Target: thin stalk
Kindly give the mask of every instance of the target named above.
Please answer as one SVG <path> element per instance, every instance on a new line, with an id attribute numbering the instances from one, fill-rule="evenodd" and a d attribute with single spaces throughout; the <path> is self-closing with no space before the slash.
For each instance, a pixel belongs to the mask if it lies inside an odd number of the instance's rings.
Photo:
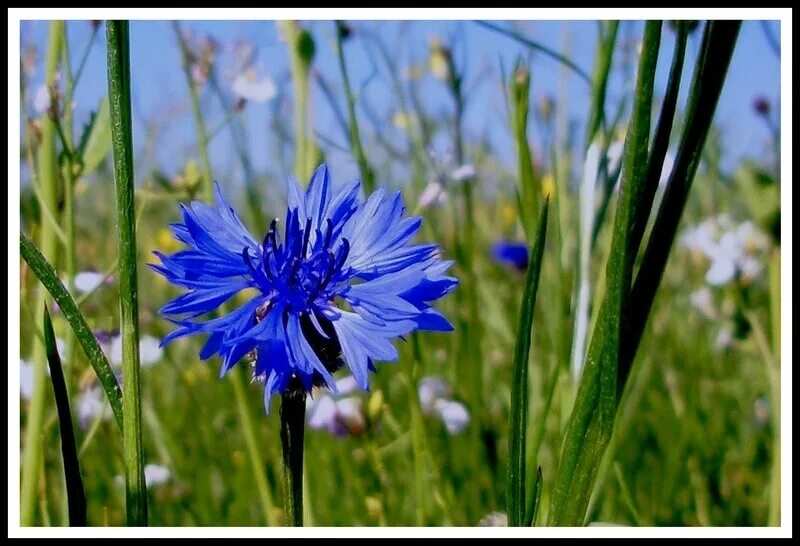
<path id="1" fill-rule="evenodd" d="M 414 479 L 415 501 L 415 526 L 425 526 L 425 509 L 426 491 L 424 457 L 424 424 L 422 418 L 420 406 L 418 402 L 417 393 L 422 354 L 417 333 L 412 336 L 412 344 L 413 358 L 410 381 L 408 381 L 409 391 L 409 402 L 411 418 L 412 452 Z"/>
<path id="2" fill-rule="evenodd" d="M 313 60 L 315 46 L 310 33 L 304 29 L 295 21 L 279 21 L 278 24 L 283 33 L 290 51 L 291 71 L 293 84 L 294 128 L 296 146 L 295 155 L 294 174 L 304 185 L 315 168 L 316 154 L 309 114 L 310 105 L 309 80 L 309 69 Z"/>
<path id="3" fill-rule="evenodd" d="M 280 411 L 282 452 L 283 456 L 284 496 L 285 513 L 287 526 L 303 527 L 303 465 L 304 443 L 305 410 L 306 396 L 305 391 L 301 389 L 296 389 L 282 394 Z"/>
<path id="4" fill-rule="evenodd" d="M 584 148 L 588 149 L 604 122 L 605 114 L 605 101 L 609 75 L 619 23 L 619 21 L 611 21 L 605 35 L 599 35 L 594 68 L 592 103 Z"/>
<path id="5" fill-rule="evenodd" d="M 540 52 L 552 58 L 571 70 L 589 85 L 591 85 L 592 81 L 586 72 L 565 56 L 549 48 L 514 31 L 506 29 L 492 22 L 479 20 L 475 23 L 511 38 L 535 51 Z"/>
<path id="6" fill-rule="evenodd" d="M 347 69 L 347 65 L 345 60 L 343 44 L 345 31 L 344 24 L 340 21 L 336 21 L 336 50 L 346 98 L 348 116 L 349 138 L 353 153 L 358 165 L 365 192 L 368 196 L 373 192 L 375 183 L 374 178 L 374 171 L 368 161 L 361 142 L 355 104 L 355 98 L 352 91 Z"/>
<path id="7" fill-rule="evenodd" d="M 71 294 L 76 294 L 75 277 L 77 273 L 74 198 L 74 187 L 76 176 L 74 158 L 70 153 L 70 160 L 66 162 L 64 177 L 64 213 L 63 222 L 66 239 L 65 244 L 65 265 L 67 280 L 67 288 Z M 72 72 L 66 25 L 63 35 L 63 61 L 65 77 L 65 92 L 63 130 L 63 138 L 65 138 L 65 149 L 74 150 L 73 137 L 73 110 L 72 106 L 75 84 Z M 69 331 L 66 338 L 66 363 L 70 376 L 70 381 L 74 379 L 76 371 L 75 363 L 76 359 L 76 338 L 73 332 Z"/>
<path id="8" fill-rule="evenodd" d="M 108 80 L 117 204 L 120 312 L 120 326 L 122 342 L 123 406 L 123 447 L 125 463 L 127 524 L 134 526 L 147 526 L 147 504 L 141 422 L 137 265 L 135 216 L 134 177 L 130 83 L 129 23 L 125 21 L 108 21 L 106 29 L 107 47 Z"/>
<path id="9" fill-rule="evenodd" d="M 33 361 L 34 369 L 33 392 L 27 418 L 22 469 L 20 511 L 20 525 L 29 526 L 34 525 L 35 497 L 39 476 L 40 460 L 43 456 L 41 435 L 44 415 L 46 390 L 46 351 L 43 343 L 34 343 Z M 50 211 L 56 210 L 57 193 L 57 165 L 55 125 L 46 112 L 41 118 L 41 145 L 38 156 L 38 176 L 40 184 L 40 209 Z M 60 55 L 60 48 L 63 41 L 64 21 L 55 21 L 50 24 L 49 42 L 45 66 L 45 78 L 49 85 L 54 83 Z M 54 225 L 42 220 L 40 230 L 40 245 L 45 258 L 51 263 L 55 263 L 57 258 L 58 241 Z M 45 290 L 39 290 L 33 309 L 38 310 L 46 306 L 47 296 Z M 43 322 L 38 327 L 44 332 Z"/>
<path id="10" fill-rule="evenodd" d="M 269 526 L 275 526 L 276 522 L 274 517 L 273 502 L 267 482 L 263 463 L 260 457 L 261 452 L 257 440 L 256 433 L 246 401 L 245 385 L 240 373 L 231 373 L 238 411 L 241 421 L 252 471 L 262 507 L 265 522 Z"/>
<path id="11" fill-rule="evenodd" d="M 182 32 L 178 21 L 173 21 L 172 25 L 181 50 L 182 60 L 182 65 L 186 81 L 189 88 L 191 105 L 198 141 L 198 151 L 202 165 L 204 182 L 202 190 L 205 201 L 209 203 L 213 202 L 213 173 L 208 153 L 208 144 L 209 140 L 200 103 L 200 93 L 191 73 L 191 52 L 185 37 Z"/>

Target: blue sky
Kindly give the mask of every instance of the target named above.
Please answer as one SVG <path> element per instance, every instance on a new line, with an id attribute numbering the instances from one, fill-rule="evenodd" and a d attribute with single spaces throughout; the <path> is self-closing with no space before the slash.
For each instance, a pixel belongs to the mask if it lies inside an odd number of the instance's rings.
<path id="1" fill-rule="evenodd" d="M 352 24 L 358 31 L 345 47 L 352 83 L 381 118 L 389 120 L 397 107 L 391 96 L 385 65 L 375 65 L 374 54 L 363 35 L 368 31 L 380 34 L 401 68 L 426 63 L 429 38 L 438 37 L 445 43 L 453 43 L 456 62 L 465 69 L 466 85 L 471 89 L 466 114 L 465 132 L 470 143 L 486 137 L 502 162 L 512 165 L 515 151 L 508 131 L 500 74 L 501 63 L 507 72 L 519 54 L 531 59 L 533 104 L 545 96 L 559 98 L 569 117 L 584 127 L 590 99 L 588 85 L 546 56 L 531 53 L 518 43 L 469 21 L 359 21 Z M 172 175 L 197 154 L 187 86 L 180 65 L 180 57 L 171 23 L 163 21 L 135 21 L 131 23 L 131 57 L 136 147 L 153 146 L 154 160 L 138 170 L 139 179 L 156 164 Z M 759 95 L 767 98 L 779 109 L 780 60 L 767 41 L 761 21 L 745 21 L 715 118 L 721 130 L 727 165 L 741 158 L 764 155 L 769 134 L 763 122 L 753 113 L 752 100 Z M 225 47 L 243 39 L 257 47 L 256 70 L 269 73 L 278 86 L 285 86 L 290 94 L 286 48 L 273 21 L 188 21 L 181 24 L 199 35 L 209 35 Z M 523 34 L 567 55 L 586 72 L 592 72 L 597 24 L 589 21 L 521 21 L 513 24 Z M 286 175 L 274 149 L 275 137 L 270 127 L 273 110 L 272 104 L 247 104 L 246 116 L 248 145 L 255 170 L 281 177 Z M 104 33 L 101 28 L 91 47 L 86 67 L 76 93 L 77 119 L 85 119 L 106 92 Z M 335 90 L 342 88 L 333 47 L 333 23 L 319 21 L 306 24 L 315 37 L 317 54 L 314 65 Z M 211 153 L 215 177 L 242 178 L 227 129 L 222 131 L 212 142 Z M 343 146 L 345 142 L 324 96 L 316 88 L 313 95 L 313 115 L 315 130 Z M 21 31 L 23 47 L 32 43 L 39 52 L 32 88 L 41 83 L 48 23 L 23 21 Z M 426 109 L 433 113 L 449 111 L 452 106 L 443 84 L 431 76 L 425 77 L 421 95 Z M 665 25 L 658 67 L 656 96 L 664 91 L 675 35 Z M 88 21 L 68 22 L 68 36 L 74 67 L 91 34 Z M 609 116 L 631 80 L 620 71 L 621 56 L 615 58 L 606 108 Z M 350 156 L 323 144 L 337 179 L 354 178 L 357 170 Z M 680 104 L 684 101 L 701 36 L 699 30 L 690 37 Z M 618 51 L 626 44 L 633 44 L 641 37 L 641 23 L 623 21 L 618 38 Z M 206 93 L 202 105 L 209 129 L 216 127 L 224 117 L 215 98 Z M 155 123 L 161 127 L 157 141 L 148 141 L 145 122 Z M 225 79 L 233 55 L 221 54 L 218 69 Z M 382 128 L 390 139 L 400 134 L 391 126 Z M 281 113 L 291 129 L 291 108 Z M 779 37 L 779 22 L 769 22 L 772 32 Z M 448 143 L 436 142 L 443 152 Z"/>

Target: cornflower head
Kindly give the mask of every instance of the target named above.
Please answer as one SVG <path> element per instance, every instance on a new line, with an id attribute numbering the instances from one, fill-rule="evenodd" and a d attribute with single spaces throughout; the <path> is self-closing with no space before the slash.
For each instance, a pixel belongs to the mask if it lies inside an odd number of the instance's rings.
<path id="1" fill-rule="evenodd" d="M 379 189 L 363 201 L 358 180 L 335 191 L 331 184 L 328 169 L 324 164 L 315 171 L 304 194 L 297 180 L 290 176 L 287 185 L 287 208 L 282 231 L 276 218 L 260 243 L 248 232 L 215 183 L 215 204 L 195 202 L 181 207 L 183 221 L 171 225 L 175 237 L 188 247 L 171 255 L 154 252 L 162 263 L 149 266 L 174 284 L 189 290 L 166 304 L 159 312 L 178 327 L 161 340 L 163 345 L 183 336 L 202 334 L 208 336 L 198 356 L 204 360 L 218 354 L 222 360 L 221 377 L 245 357 L 254 367 L 253 377 L 265 384 L 264 400 L 268 413 L 271 395 L 301 390 L 309 393 L 315 385 L 337 391 L 333 374 L 345 365 L 361 389 L 369 389 L 368 371 L 376 371 L 376 361 L 397 361 L 398 353 L 391 341 L 416 330 L 449 331 L 453 328 L 445 317 L 429 305 L 456 287 L 458 280 L 445 274 L 454 262 L 441 260 L 439 245 L 410 242 L 421 226 L 420 217 L 403 217 L 405 210 L 401 194 Z M 200 319 L 248 288 L 254 295 L 229 313 L 204 320 Z"/>

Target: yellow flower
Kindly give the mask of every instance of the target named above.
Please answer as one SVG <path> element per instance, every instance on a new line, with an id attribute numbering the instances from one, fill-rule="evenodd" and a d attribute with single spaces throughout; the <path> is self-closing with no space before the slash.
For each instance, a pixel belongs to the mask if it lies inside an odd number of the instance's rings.
<path id="1" fill-rule="evenodd" d="M 180 249 L 180 244 L 173 236 L 171 231 L 166 228 L 162 228 L 157 232 L 156 239 L 158 248 L 164 253 L 169 254 L 176 252 Z"/>
<path id="2" fill-rule="evenodd" d="M 403 111 L 399 111 L 394 114 L 393 119 L 393 125 L 399 129 L 407 129 L 411 124 L 411 116 Z"/>
<path id="3" fill-rule="evenodd" d="M 506 202 L 501 205 L 500 215 L 505 228 L 512 226 L 516 222 L 517 218 L 517 208 L 510 203 Z"/>
<path id="4" fill-rule="evenodd" d="M 555 191 L 555 183 L 554 179 L 551 174 L 546 174 L 542 179 L 541 189 L 544 196 L 550 196 L 554 195 Z"/>

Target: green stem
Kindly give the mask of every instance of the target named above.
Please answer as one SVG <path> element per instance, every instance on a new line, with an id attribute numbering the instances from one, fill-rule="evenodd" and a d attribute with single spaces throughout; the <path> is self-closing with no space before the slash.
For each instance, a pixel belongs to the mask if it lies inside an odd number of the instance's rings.
<path id="1" fill-rule="evenodd" d="M 294 111 L 295 157 L 294 174 L 300 180 L 302 184 L 306 184 L 315 167 L 315 147 L 311 128 L 309 112 L 310 99 L 309 90 L 309 69 L 314 56 L 314 42 L 310 34 L 295 21 L 279 21 L 278 24 L 283 33 L 290 52 Z"/>
<path id="2" fill-rule="evenodd" d="M 345 92 L 348 114 L 349 138 L 352 149 L 358 164 L 365 193 L 369 196 L 374 190 L 374 172 L 369 164 L 365 153 L 361 143 L 355 105 L 355 98 L 352 91 L 347 71 L 347 67 L 344 55 L 343 45 L 344 35 L 344 24 L 340 21 L 336 21 L 336 50 Z"/>
<path id="3" fill-rule="evenodd" d="M 304 441 L 305 411 L 306 395 L 303 389 L 295 389 L 282 394 L 280 413 L 281 427 L 281 438 L 283 458 L 284 494 L 285 513 L 287 526 L 303 527 L 303 463 Z"/>
<path id="4" fill-rule="evenodd" d="M 414 333 L 412 339 L 413 359 L 409 383 L 409 403 L 411 416 L 412 440 L 415 498 L 415 526 L 425 526 L 425 507 L 426 491 L 424 457 L 424 425 L 418 400 L 417 393 L 422 354 L 419 342 L 418 334 Z"/>
<path id="5" fill-rule="evenodd" d="M 259 496 L 265 521 L 268 526 L 275 526 L 276 522 L 274 517 L 273 502 L 267 482 L 264 465 L 260 457 L 261 451 L 259 447 L 255 429 L 248 409 L 244 382 L 239 372 L 231 374 L 236 399 L 237 407 L 242 424 L 246 445 L 256 486 Z"/>
<path id="6" fill-rule="evenodd" d="M 202 165 L 204 182 L 202 190 L 205 202 L 213 203 L 213 176 L 208 151 L 209 136 L 206 129 L 201 107 L 199 90 L 191 74 L 191 52 L 178 22 L 173 20 L 173 28 L 181 50 L 183 71 L 190 93 L 191 106 L 198 140 L 198 151 Z"/>
<path id="7" fill-rule="evenodd" d="M 126 508 L 128 525 L 147 526 L 147 501 L 144 471 L 141 418 L 137 267 L 135 220 L 134 176 L 130 85 L 129 23 L 125 21 L 107 21 L 107 47 L 108 77 L 117 206 L 120 310 L 120 325 L 122 340 L 123 408 L 123 443 L 126 472 Z"/>
<path id="8" fill-rule="evenodd" d="M 43 343 L 34 343 L 33 361 L 34 369 L 33 391 L 26 425 L 23 461 L 21 491 L 20 522 L 22 526 L 30 526 L 34 524 L 35 498 L 39 476 L 40 460 L 43 456 L 41 436 L 45 405 L 46 387 L 46 353 Z M 56 210 L 57 192 L 57 166 L 55 125 L 46 112 L 41 118 L 41 145 L 38 156 L 38 171 L 40 187 L 40 209 L 51 211 Z M 64 21 L 55 21 L 50 24 L 49 42 L 45 68 L 45 78 L 49 85 L 54 82 L 57 69 L 64 28 Z M 51 263 L 56 263 L 58 243 L 55 226 L 42 220 L 40 230 L 40 245 L 45 258 Z M 46 291 L 39 290 L 33 309 L 38 310 L 45 306 L 47 300 Z M 43 331 L 43 323 L 38 327 Z"/>

